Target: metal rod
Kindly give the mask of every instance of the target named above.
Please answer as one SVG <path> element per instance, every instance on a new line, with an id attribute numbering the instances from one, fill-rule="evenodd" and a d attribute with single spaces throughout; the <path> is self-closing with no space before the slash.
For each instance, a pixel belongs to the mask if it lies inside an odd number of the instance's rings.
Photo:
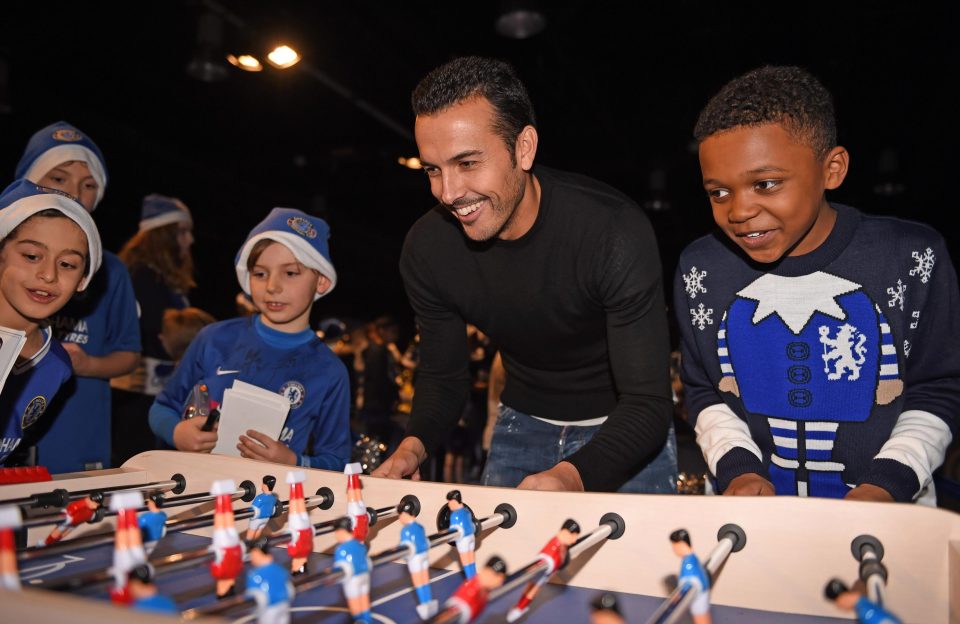
<path id="1" fill-rule="evenodd" d="M 185 478 L 179 474 L 174 474 L 170 480 L 131 485 L 117 486 L 79 490 L 71 492 L 65 489 L 59 488 L 52 491 L 15 499 L 0 500 L 0 506 L 13 505 L 31 507 L 64 507 L 68 502 L 82 498 L 92 493 L 97 492 L 107 494 L 122 490 L 128 490 L 133 491 L 151 489 L 162 491 L 172 490 L 185 487 Z"/>

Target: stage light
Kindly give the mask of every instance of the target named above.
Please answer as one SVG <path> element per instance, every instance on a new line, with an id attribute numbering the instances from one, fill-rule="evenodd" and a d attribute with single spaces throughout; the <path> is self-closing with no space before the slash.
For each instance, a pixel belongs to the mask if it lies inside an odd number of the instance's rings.
<path id="1" fill-rule="evenodd" d="M 422 168 L 421 161 L 416 157 L 412 157 L 408 158 L 404 157 L 399 157 L 397 162 L 401 165 L 406 167 L 410 169 L 417 170 Z"/>
<path id="2" fill-rule="evenodd" d="M 298 52 L 289 46 L 285 45 L 281 45 L 274 48 L 267 56 L 268 62 L 273 66 L 279 69 L 285 69 L 291 67 L 300 61 L 301 58 Z"/>
<path id="3" fill-rule="evenodd" d="M 254 72 L 258 72 L 263 70 L 263 64 L 255 57 L 248 54 L 235 55 L 230 54 L 225 58 L 234 66 L 245 71 Z"/>

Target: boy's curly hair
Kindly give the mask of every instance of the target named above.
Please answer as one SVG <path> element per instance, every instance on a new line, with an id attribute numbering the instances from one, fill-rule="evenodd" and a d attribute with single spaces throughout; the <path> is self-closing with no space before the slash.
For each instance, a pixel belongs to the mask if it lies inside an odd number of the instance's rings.
<path id="1" fill-rule="evenodd" d="M 717 133 L 743 126 L 758 126 L 773 123 L 781 124 L 795 139 L 810 146 L 818 158 L 823 158 L 837 143 L 836 119 L 831 94 L 813 75 L 798 66 L 764 66 L 747 72 L 724 85 L 718 93 L 711 98 L 700 114 L 694 129 L 694 136 L 698 143 Z"/>

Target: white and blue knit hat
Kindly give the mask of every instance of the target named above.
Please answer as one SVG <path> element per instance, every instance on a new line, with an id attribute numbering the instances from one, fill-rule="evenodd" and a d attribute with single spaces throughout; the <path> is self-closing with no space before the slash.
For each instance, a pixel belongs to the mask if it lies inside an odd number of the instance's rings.
<path id="1" fill-rule="evenodd" d="M 81 161 L 86 163 L 98 186 L 94 208 L 103 198 L 107 183 L 107 171 L 102 153 L 95 143 L 75 127 L 63 121 L 59 121 L 36 132 L 29 141 L 24 153 L 16 167 L 15 178 L 23 178 L 37 183 L 56 166 L 69 161 Z"/>
<path id="2" fill-rule="evenodd" d="M 139 231 L 145 231 L 171 224 L 183 222 L 192 224 L 192 215 L 186 205 L 180 199 L 157 194 L 150 194 L 144 198 L 142 206 L 141 217 L 139 224 Z"/>
<path id="3" fill-rule="evenodd" d="M 96 225 L 90 215 L 83 206 L 66 193 L 40 186 L 28 180 L 20 179 L 8 186 L 0 195 L 0 240 L 4 239 L 18 226 L 32 216 L 44 210 L 53 209 L 59 211 L 76 223 L 85 233 L 88 246 L 88 273 L 80 280 L 77 291 L 84 290 L 101 264 L 102 254 L 101 242 Z"/>
<path id="4" fill-rule="evenodd" d="M 337 275 L 331 260 L 328 243 L 330 232 L 328 224 L 321 218 L 308 215 L 300 210 L 279 207 L 273 209 L 266 218 L 253 228 L 236 256 L 235 265 L 237 276 L 241 287 L 246 294 L 250 296 L 250 278 L 247 266 L 247 261 L 253 248 L 258 241 L 265 239 L 273 240 L 287 247 L 298 261 L 306 267 L 316 270 L 330 280 L 330 286 L 324 294 L 331 292 L 336 285 Z M 324 295 L 316 294 L 314 300 Z"/>

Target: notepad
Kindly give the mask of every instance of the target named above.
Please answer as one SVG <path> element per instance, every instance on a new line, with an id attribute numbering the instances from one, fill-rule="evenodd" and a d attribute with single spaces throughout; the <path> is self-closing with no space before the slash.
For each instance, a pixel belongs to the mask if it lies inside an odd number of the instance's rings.
<path id="1" fill-rule="evenodd" d="M 26 341 L 26 336 L 24 331 L 12 329 L 0 326 L 0 392 L 2 392 L 5 382 L 17 359 Z"/>
<path id="2" fill-rule="evenodd" d="M 279 439 L 290 408 L 290 402 L 284 396 L 245 382 L 235 380 L 231 388 L 227 388 L 224 392 L 220 408 L 218 440 L 212 453 L 240 456 L 240 451 L 236 448 L 240 435 L 246 435 L 247 430 L 254 429 L 273 439 Z"/>

